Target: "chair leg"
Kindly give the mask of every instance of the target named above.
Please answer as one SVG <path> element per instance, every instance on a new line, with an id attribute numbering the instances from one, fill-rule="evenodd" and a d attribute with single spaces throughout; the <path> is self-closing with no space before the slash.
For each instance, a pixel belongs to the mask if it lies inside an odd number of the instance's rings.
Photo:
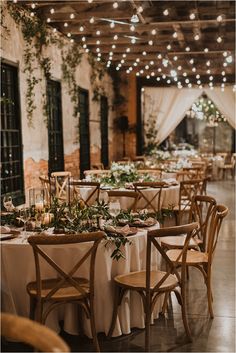
<path id="1" fill-rule="evenodd" d="M 90 323 L 92 336 L 94 347 L 96 352 L 100 352 L 99 342 L 98 341 L 96 329 L 95 322 L 94 309 L 94 305 L 93 300 L 94 299 L 90 300 L 90 312 L 91 310 L 90 319 Z"/>
<path id="2" fill-rule="evenodd" d="M 31 297 L 30 298 L 30 309 L 29 318 L 34 321 L 35 320 L 35 316 L 36 302 L 35 298 Z"/>
<path id="3" fill-rule="evenodd" d="M 170 292 L 166 292 L 165 294 L 164 301 L 162 307 L 162 309 L 161 314 L 162 314 L 164 315 L 167 310 L 168 305 L 168 301 L 170 294 Z"/>
<path id="4" fill-rule="evenodd" d="M 214 317 L 213 308 L 213 304 L 212 306 L 213 299 L 211 287 L 211 273 L 208 273 L 207 276 L 206 284 L 207 288 L 207 292 L 208 304 L 209 311 L 211 319 L 215 318 Z"/>
<path id="5" fill-rule="evenodd" d="M 111 337 L 115 327 L 116 320 L 118 313 L 118 308 L 121 303 L 124 294 L 124 290 L 118 286 L 116 285 L 115 284 L 115 288 L 114 303 L 113 312 L 112 316 L 111 325 L 107 336 L 110 338 Z"/>
<path id="6" fill-rule="evenodd" d="M 186 310 L 186 301 L 185 294 L 183 294 L 183 290 L 181 295 L 178 291 L 179 290 L 174 290 L 174 292 L 178 301 L 178 302 L 181 306 L 182 318 L 186 334 L 188 338 L 189 342 L 192 342 L 192 339 L 190 330 L 187 319 Z"/>
<path id="7" fill-rule="evenodd" d="M 147 305 L 145 311 L 145 350 L 146 352 L 150 352 L 150 330 L 151 314 L 150 305 Z"/>

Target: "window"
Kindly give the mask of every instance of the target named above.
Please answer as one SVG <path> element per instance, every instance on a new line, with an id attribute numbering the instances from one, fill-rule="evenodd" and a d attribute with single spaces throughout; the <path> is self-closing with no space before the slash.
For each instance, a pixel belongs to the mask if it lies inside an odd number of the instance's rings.
<path id="1" fill-rule="evenodd" d="M 84 170 L 86 170 L 90 169 L 90 140 L 89 119 L 89 95 L 87 90 L 80 88 L 79 89 L 79 109 L 80 117 L 79 121 L 80 141 L 80 173 L 82 178 Z"/>
<path id="2" fill-rule="evenodd" d="M 18 71 L 16 67 L 2 63 L 1 66 L 1 162 L 2 166 L 1 171 L 1 198 L 5 195 L 10 194 L 12 197 L 14 205 L 18 205 L 25 202 L 24 190 L 23 167 L 22 144 L 21 127 L 18 84 Z"/>
<path id="3" fill-rule="evenodd" d="M 62 119 L 61 96 L 61 86 L 59 82 L 51 80 L 48 80 L 47 85 L 48 121 L 48 135 L 49 157 L 49 161 L 48 166 L 49 172 L 62 171 L 64 170 L 64 157 L 63 138 Z"/>
<path id="4" fill-rule="evenodd" d="M 101 96 L 101 103 L 100 107 L 101 111 L 101 162 L 103 163 L 104 167 L 108 167 L 109 162 L 108 153 L 108 102 L 107 97 L 103 96 Z"/>

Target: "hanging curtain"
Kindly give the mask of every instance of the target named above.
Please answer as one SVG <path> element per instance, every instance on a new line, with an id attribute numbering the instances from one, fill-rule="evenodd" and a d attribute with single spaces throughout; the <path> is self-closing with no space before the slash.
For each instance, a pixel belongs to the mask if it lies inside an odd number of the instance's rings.
<path id="1" fill-rule="evenodd" d="M 142 104 L 142 108 L 144 119 L 144 126 L 151 119 L 156 119 L 157 139 L 157 143 L 160 144 L 177 126 L 185 116 L 186 112 L 202 93 L 203 90 L 196 88 L 187 88 L 179 89 L 175 87 L 146 87 L 144 92 Z"/>
<path id="2" fill-rule="evenodd" d="M 207 95 L 214 103 L 219 110 L 226 118 L 229 123 L 234 129 L 236 128 L 235 107 L 235 93 L 233 90 L 233 86 L 229 86 L 225 87 L 223 92 L 222 92 L 220 87 L 216 87 L 212 90 L 208 88 L 203 90 Z"/>

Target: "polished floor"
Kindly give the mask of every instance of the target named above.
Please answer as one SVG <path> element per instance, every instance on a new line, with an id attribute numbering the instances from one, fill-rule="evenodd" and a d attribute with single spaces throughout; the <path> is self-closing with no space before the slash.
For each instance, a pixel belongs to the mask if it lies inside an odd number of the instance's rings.
<path id="1" fill-rule="evenodd" d="M 190 279 L 188 285 L 188 318 L 190 327 L 193 337 L 193 343 L 187 343 L 182 322 L 180 309 L 174 297 L 172 299 L 172 305 L 169 309 L 165 317 L 160 317 L 151 328 L 151 351 L 156 352 L 235 352 L 235 197 L 234 182 L 230 180 L 225 181 L 211 182 L 208 187 L 208 194 L 216 198 L 218 203 L 224 204 L 229 207 L 229 214 L 223 223 L 215 255 L 213 266 L 213 279 L 214 309 L 215 317 L 213 320 L 209 318 L 207 304 L 206 292 L 202 276 L 200 272 L 192 267 L 190 270 Z M 103 334 L 99 334 L 100 347 L 102 351 L 113 352 L 140 352 L 144 350 L 144 330 L 133 329 L 132 334 L 108 340 Z M 85 337 L 73 336 L 67 334 L 62 330 L 61 335 L 71 348 L 71 352 L 82 352 L 93 351 L 93 346 L 91 341 Z M 22 352 L 31 350 L 24 345 L 13 343 L 6 343 L 2 341 L 2 352 L 17 351 Z"/>

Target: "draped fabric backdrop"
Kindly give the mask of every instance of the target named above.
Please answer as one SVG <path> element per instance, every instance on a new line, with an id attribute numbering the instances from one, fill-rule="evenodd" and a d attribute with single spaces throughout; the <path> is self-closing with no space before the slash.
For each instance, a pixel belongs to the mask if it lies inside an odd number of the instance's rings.
<path id="1" fill-rule="evenodd" d="M 224 114 L 226 118 L 232 127 L 236 128 L 235 113 L 235 94 L 231 86 L 225 88 L 224 92 L 221 91 L 220 87 L 214 88 L 214 90 L 208 89 L 190 88 L 184 88 L 180 89 L 173 87 L 145 87 L 145 91 L 142 100 L 142 110 L 144 121 L 144 125 L 146 125 L 149 119 L 156 119 L 157 137 L 157 141 L 159 145 L 177 126 L 185 116 L 187 110 L 189 110 L 193 103 L 205 92 L 209 98 L 213 101 L 222 114 Z"/>

